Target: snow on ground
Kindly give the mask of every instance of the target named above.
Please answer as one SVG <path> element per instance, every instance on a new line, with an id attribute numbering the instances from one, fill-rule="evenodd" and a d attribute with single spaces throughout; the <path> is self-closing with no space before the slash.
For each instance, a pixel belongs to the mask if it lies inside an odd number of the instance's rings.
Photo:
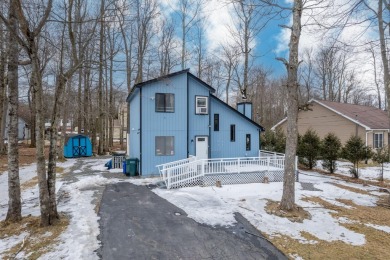
<path id="1" fill-rule="evenodd" d="M 309 241 L 300 235 L 303 230 L 322 240 L 331 241 L 339 240 L 352 245 L 365 245 L 365 236 L 343 227 L 340 223 L 348 223 L 348 218 L 336 219 L 331 216 L 331 211 L 311 202 L 304 201 L 304 197 L 320 197 L 332 204 L 350 208 L 336 199 L 349 199 L 358 205 L 369 206 L 374 206 L 378 197 L 354 192 L 336 186 L 331 183 L 338 183 L 346 186 L 345 182 L 326 177 L 314 172 L 300 174 L 300 182 L 312 183 L 317 191 L 303 189 L 301 183 L 296 183 L 296 198 L 297 204 L 307 209 L 312 216 L 311 220 L 305 220 L 301 223 L 272 215 L 266 213 L 265 208 L 268 200 L 280 201 L 282 195 L 283 183 L 255 184 L 231 185 L 225 185 L 221 188 L 211 187 L 194 187 L 168 190 L 158 189 L 152 191 L 184 210 L 187 214 L 197 222 L 212 225 L 231 225 L 235 223 L 234 212 L 239 212 L 251 222 L 255 227 L 271 236 L 286 235 L 299 240 L 303 243 L 313 243 L 317 241 Z M 373 187 L 367 187 L 368 193 Z M 384 230 L 389 227 L 380 227 Z"/>
<path id="2" fill-rule="evenodd" d="M 153 189 L 155 193 L 181 208 L 192 218 L 197 222 L 215 226 L 219 225 L 223 226 L 235 224 L 234 212 L 239 212 L 251 222 L 255 227 L 271 236 L 286 235 L 297 239 L 304 243 L 316 243 L 316 241 L 307 240 L 301 235 L 302 231 L 308 232 L 319 239 L 329 241 L 339 240 L 352 245 L 363 245 L 365 241 L 365 236 L 345 228 L 341 224 L 354 222 L 346 218 L 335 218 L 331 216 L 332 211 L 324 208 L 314 203 L 303 201 L 305 197 L 319 197 L 335 205 L 350 208 L 336 199 L 349 199 L 358 205 L 373 206 L 377 199 L 375 188 L 371 186 L 363 187 L 357 184 L 347 183 L 330 176 L 326 176 L 313 172 L 301 172 L 300 177 L 300 182 L 313 184 L 314 190 L 304 189 L 300 183 L 296 183 L 296 200 L 298 204 L 308 210 L 312 216 L 311 220 L 305 220 L 301 223 L 295 222 L 266 213 L 265 208 L 268 200 L 281 201 L 283 183 L 229 185 L 225 185 L 221 188 L 211 187 L 194 187 L 170 190 L 162 189 Z M 99 231 L 99 218 L 95 210 L 95 190 L 107 184 L 122 181 L 130 182 L 136 185 L 145 185 L 158 183 L 159 178 L 139 178 L 125 179 L 104 177 L 103 172 L 109 172 L 121 175 L 123 170 L 117 169 L 107 170 L 104 164 L 110 159 L 88 159 L 83 161 L 79 168 L 72 172 L 72 177 L 77 179 L 70 182 L 59 177 L 57 184 L 58 195 L 62 197 L 58 205 L 59 212 L 64 212 L 70 216 L 70 223 L 68 227 L 59 237 L 59 241 L 50 252 L 40 258 L 45 259 L 99 259 L 95 251 L 101 246 L 97 238 Z M 23 205 L 23 215 L 39 215 L 38 185 L 22 191 Z M 0 219 L 4 219 L 7 208 L 7 175 L 3 173 L 0 177 Z M 21 183 L 25 182 L 36 176 L 35 165 L 21 168 Z M 25 234 L 18 236 L 0 240 L 0 252 L 22 240 Z M 336 183 L 355 188 L 363 189 L 373 195 L 356 193 L 336 186 L 331 183 Z M 78 160 L 69 160 L 59 166 L 65 168 L 65 172 L 69 172 Z M 390 233 L 390 227 L 367 224 L 369 226 Z M 340 168 L 345 166 L 341 163 Z"/>
<path id="3" fill-rule="evenodd" d="M 367 167 L 359 168 L 359 178 L 367 180 L 377 180 L 379 177 L 381 173 L 381 167 L 379 166 L 373 166 L 371 167 Z M 347 176 L 351 177 L 352 176 L 350 172 L 351 168 L 353 164 L 349 162 L 340 161 L 335 162 L 337 163 L 336 173 Z M 390 163 L 385 163 L 384 166 L 383 172 L 384 176 L 383 176 L 385 180 L 390 180 Z M 323 170 L 324 170 L 322 166 L 322 161 L 318 161 L 317 164 L 317 168 Z"/>
<path id="4" fill-rule="evenodd" d="M 94 251 L 100 247 L 99 241 L 97 239 L 99 232 L 98 216 L 94 209 L 96 204 L 92 203 L 94 192 L 88 188 L 105 185 L 115 180 L 102 177 L 100 172 L 92 176 L 75 176 L 80 179 L 75 183 L 66 184 L 59 175 L 56 184 L 56 189 L 59 195 L 67 197 L 61 200 L 58 205 L 58 211 L 70 215 L 70 223 L 67 229 L 59 236 L 59 242 L 51 252 L 41 257 L 41 259 L 99 259 Z M 22 215 L 26 216 L 30 214 L 37 217 L 40 213 L 38 195 L 38 185 L 34 186 L 22 191 Z M 8 200 L 7 173 L 0 175 L 0 220 L 5 219 Z M 22 235 L 10 237 L 5 239 L 0 239 L 0 260 L 1 258 L 1 253 L 15 245 L 22 240 L 26 234 L 20 234 Z M 22 184 L 36 176 L 36 163 L 29 166 L 21 168 L 20 175 Z M 65 172 L 69 172 L 71 167 L 78 161 L 74 159 L 71 159 L 57 165 L 64 168 Z M 107 159 L 85 161 L 83 168 L 104 164 Z"/>
<path id="5" fill-rule="evenodd" d="M 50 252 L 41 257 L 41 259 L 99 259 L 95 251 L 101 246 L 97 238 L 100 232 L 99 229 L 98 216 L 94 209 L 95 205 L 92 203 L 94 191 L 86 189 L 96 186 L 101 186 L 110 183 L 112 180 L 99 176 L 89 176 L 80 179 L 79 181 L 63 187 L 62 191 L 70 197 L 63 203 L 59 203 L 58 208 L 59 212 L 65 212 L 71 216 L 68 228 L 60 235 L 59 239 L 61 242 Z"/>
<path id="6" fill-rule="evenodd" d="M 30 214 L 34 216 L 39 214 L 39 208 L 38 195 L 38 186 L 36 185 L 28 189 L 22 190 L 21 194 L 22 200 L 22 215 L 26 215 Z M 0 220 L 5 219 L 7 211 L 8 199 L 8 174 L 0 174 Z M 24 166 L 19 169 L 20 184 L 24 184 L 32 179 L 37 176 L 36 167 L 36 163 L 35 163 L 28 166 Z M 76 159 L 69 159 L 66 161 L 61 163 L 57 163 L 57 166 L 64 168 L 64 172 L 68 172 L 71 167 L 76 163 Z M 62 183 L 61 181 L 57 181 L 56 186 L 57 190 L 61 187 Z"/>

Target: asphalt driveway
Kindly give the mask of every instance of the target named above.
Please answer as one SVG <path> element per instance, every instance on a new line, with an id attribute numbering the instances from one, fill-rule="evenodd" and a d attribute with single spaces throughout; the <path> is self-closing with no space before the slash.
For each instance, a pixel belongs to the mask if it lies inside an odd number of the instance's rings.
<path id="1" fill-rule="evenodd" d="M 228 259 L 288 259 L 270 243 L 244 218 L 239 213 L 235 216 L 238 223 L 233 227 L 220 227 L 216 228 L 200 224 L 187 217 L 185 212 L 152 192 L 151 187 L 134 185 L 129 183 L 108 184 L 103 194 L 99 212 L 101 233 L 100 238 L 102 245 L 98 253 L 102 259 Z"/>

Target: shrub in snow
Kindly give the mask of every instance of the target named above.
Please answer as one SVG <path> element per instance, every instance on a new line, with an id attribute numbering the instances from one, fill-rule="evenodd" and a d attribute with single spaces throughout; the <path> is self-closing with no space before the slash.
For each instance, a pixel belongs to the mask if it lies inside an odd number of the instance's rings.
<path id="1" fill-rule="evenodd" d="M 321 143 L 320 150 L 320 154 L 322 158 L 323 162 L 322 163 L 323 168 L 327 170 L 330 173 L 334 173 L 336 169 L 336 162 L 339 157 L 341 149 L 341 142 L 339 138 L 333 133 L 328 133 L 324 138 Z"/>
<path id="2" fill-rule="evenodd" d="M 350 138 L 342 149 L 342 157 L 347 160 L 353 163 L 353 167 L 350 171 L 350 172 L 355 178 L 359 178 L 359 171 L 358 165 L 359 161 L 363 160 L 367 160 L 371 158 L 372 156 L 372 152 L 370 148 L 366 146 L 361 138 L 357 136 L 351 136 Z"/>
<path id="3" fill-rule="evenodd" d="M 261 148 L 264 150 L 272 151 L 274 152 L 283 153 L 285 152 L 286 138 L 284 134 L 280 129 L 276 129 L 276 131 L 268 130 L 267 130 L 260 136 L 261 140 Z"/>
<path id="4" fill-rule="evenodd" d="M 380 164 L 381 164 L 381 173 L 379 177 L 379 181 L 383 181 L 383 169 L 384 163 L 389 162 L 390 162 L 390 156 L 389 147 L 386 146 L 378 149 L 377 150 L 375 154 L 374 152 L 373 159 L 374 161 Z"/>
<path id="5" fill-rule="evenodd" d="M 312 169 L 315 165 L 320 153 L 320 138 L 317 133 L 313 130 L 312 129 L 308 129 L 305 134 L 301 137 L 298 138 L 298 154 L 300 162 L 301 163 L 310 169 Z"/>

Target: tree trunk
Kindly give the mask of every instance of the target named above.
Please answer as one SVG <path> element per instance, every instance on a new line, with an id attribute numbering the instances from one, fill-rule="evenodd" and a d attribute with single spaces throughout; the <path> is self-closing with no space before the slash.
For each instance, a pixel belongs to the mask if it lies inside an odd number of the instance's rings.
<path id="1" fill-rule="evenodd" d="M 8 196 L 9 194 L 8 210 L 6 218 L 6 221 L 16 222 L 21 220 L 21 195 L 19 173 L 19 164 L 18 141 L 18 68 L 19 48 L 15 34 L 11 33 L 9 34 L 8 51 L 9 55 L 8 60 L 8 76 L 9 98 L 9 116 L 8 139 Z M 9 20 L 10 28 L 16 32 L 18 29 L 18 19 L 17 19 L 15 3 L 11 0 L 9 11 Z"/>
<path id="2" fill-rule="evenodd" d="M 294 0 L 293 13 L 293 22 L 289 46 L 289 61 L 286 65 L 288 73 L 287 85 L 288 97 L 287 104 L 288 102 L 287 119 L 287 139 L 286 144 L 285 167 L 284 174 L 283 193 L 280 208 L 289 211 L 295 209 L 295 168 L 296 170 L 295 160 L 297 147 L 298 135 L 297 123 L 298 117 L 298 78 L 297 74 L 299 63 L 298 59 L 299 43 L 301 31 L 301 18 L 303 9 L 302 0 Z"/>
<path id="3" fill-rule="evenodd" d="M 60 219 L 57 211 L 56 194 L 55 183 L 56 185 L 56 173 L 57 151 L 57 141 L 58 131 L 57 127 L 60 116 L 60 108 L 63 107 L 63 97 L 64 91 L 66 84 L 67 79 L 61 72 L 57 83 L 55 97 L 53 110 L 51 118 L 50 139 L 49 157 L 48 166 L 48 186 L 50 205 L 50 222 L 53 223 L 56 219 Z"/>
<path id="4" fill-rule="evenodd" d="M 181 67 L 183 71 L 185 68 L 185 63 L 186 45 L 186 27 L 185 18 L 185 14 L 183 14 L 182 17 L 182 43 L 181 60 Z"/>
<path id="5" fill-rule="evenodd" d="M 99 63 L 98 74 L 99 72 L 98 79 L 98 103 L 99 109 L 98 128 L 97 126 L 98 132 L 99 141 L 98 144 L 98 154 L 103 156 L 104 152 L 103 136 L 104 134 L 104 128 L 103 120 L 104 122 L 103 100 L 103 58 L 104 30 L 104 0 L 101 0 L 100 15 L 100 24 L 99 47 Z"/>
<path id="6" fill-rule="evenodd" d="M 40 210 L 41 214 L 41 226 L 46 226 L 50 225 L 50 215 L 49 196 L 46 173 L 46 166 L 44 150 L 45 142 L 44 110 L 43 101 L 43 96 L 42 77 L 40 73 L 40 69 L 38 60 L 37 53 L 34 46 L 32 51 L 31 58 L 33 66 L 32 72 L 35 85 L 35 95 L 36 99 L 35 103 L 36 111 L 36 147 L 37 169 L 38 180 L 39 190 Z"/>
<path id="7" fill-rule="evenodd" d="M 35 148 L 36 146 L 36 119 L 35 114 L 36 116 L 35 100 L 36 102 L 35 94 L 34 85 L 32 77 L 31 76 L 30 83 L 30 89 L 29 94 L 30 92 L 29 99 L 30 115 L 31 125 L 30 123 L 31 129 L 31 137 L 30 148 Z"/>
<path id="8" fill-rule="evenodd" d="M 6 154 L 6 146 L 4 142 L 5 131 L 6 113 L 6 93 L 5 72 L 6 61 L 5 40 L 5 36 L 4 38 L 5 31 L 1 22 L 0 20 L 0 155 L 2 155 Z"/>
<path id="9" fill-rule="evenodd" d="M 387 55 L 387 48 L 385 36 L 385 30 L 384 32 L 385 27 L 383 19 L 383 0 L 379 0 L 378 3 L 378 13 L 377 11 L 378 19 L 378 25 L 380 41 L 381 56 L 382 60 L 383 68 L 384 76 L 383 74 L 385 91 L 387 99 L 387 109 L 389 119 L 390 117 L 390 77 L 389 62 L 389 58 Z M 389 152 L 390 155 L 390 145 L 388 146 Z M 390 124 L 389 127 L 390 129 Z"/>

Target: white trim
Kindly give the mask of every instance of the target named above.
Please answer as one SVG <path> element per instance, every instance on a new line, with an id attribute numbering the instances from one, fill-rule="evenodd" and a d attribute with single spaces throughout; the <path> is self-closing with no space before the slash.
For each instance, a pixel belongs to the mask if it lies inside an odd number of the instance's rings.
<path id="1" fill-rule="evenodd" d="M 283 119 L 282 120 L 272 127 L 271 128 L 270 130 L 275 131 L 276 127 L 277 127 L 286 121 L 287 121 L 287 117 Z"/>

